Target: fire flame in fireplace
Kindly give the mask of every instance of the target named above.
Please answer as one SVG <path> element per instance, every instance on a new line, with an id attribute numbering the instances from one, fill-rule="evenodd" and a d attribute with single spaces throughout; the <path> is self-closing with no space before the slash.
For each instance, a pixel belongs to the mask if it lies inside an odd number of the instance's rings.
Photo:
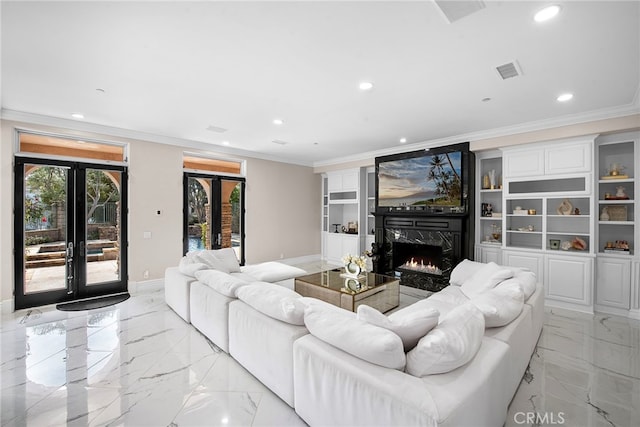
<path id="1" fill-rule="evenodd" d="M 442 275 L 442 270 L 436 266 L 431 264 L 429 261 L 427 265 L 425 265 L 423 260 L 420 260 L 420 262 L 415 261 L 412 257 L 411 260 L 405 262 L 401 267 L 405 269 L 417 271 L 431 274 Z"/>

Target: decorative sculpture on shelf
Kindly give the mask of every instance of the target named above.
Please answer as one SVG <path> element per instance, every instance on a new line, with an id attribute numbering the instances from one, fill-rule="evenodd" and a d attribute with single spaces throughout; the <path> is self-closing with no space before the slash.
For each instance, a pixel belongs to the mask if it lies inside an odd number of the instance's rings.
<path id="1" fill-rule="evenodd" d="M 557 210 L 557 214 L 560 215 L 571 215 L 573 210 L 573 206 L 572 205 L 568 199 L 564 199 L 558 207 Z"/>
<path id="2" fill-rule="evenodd" d="M 622 175 L 622 171 L 626 168 L 622 165 L 617 163 L 613 163 L 610 165 L 609 174 L 611 176 L 618 176 Z"/>
<path id="3" fill-rule="evenodd" d="M 609 221 L 610 217 L 608 211 L 608 207 L 604 206 L 600 215 L 600 221 Z"/>
<path id="4" fill-rule="evenodd" d="M 623 199 L 627 199 L 628 197 L 625 192 L 625 188 L 621 186 L 617 186 L 619 187 L 616 187 L 616 198 Z"/>
<path id="5" fill-rule="evenodd" d="M 490 189 L 492 189 L 492 190 L 496 188 L 496 175 L 495 170 L 491 169 L 493 170 L 488 171 L 488 175 L 490 183 Z"/>

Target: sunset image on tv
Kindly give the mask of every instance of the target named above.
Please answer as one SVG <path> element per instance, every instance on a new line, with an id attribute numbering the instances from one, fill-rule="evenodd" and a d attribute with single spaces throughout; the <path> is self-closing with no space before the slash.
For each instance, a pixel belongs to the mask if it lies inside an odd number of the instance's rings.
<path id="1" fill-rule="evenodd" d="M 461 163 L 462 157 L 461 152 L 453 152 L 406 159 L 395 160 L 380 163 L 378 167 L 378 205 L 391 207 L 428 205 L 445 206 L 461 206 Z"/>

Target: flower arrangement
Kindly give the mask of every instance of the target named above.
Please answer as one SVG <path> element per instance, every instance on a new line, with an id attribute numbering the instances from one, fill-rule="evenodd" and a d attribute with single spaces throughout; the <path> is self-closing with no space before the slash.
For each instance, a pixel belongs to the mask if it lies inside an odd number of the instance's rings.
<path id="1" fill-rule="evenodd" d="M 358 266 L 362 272 L 366 270 L 366 259 L 364 255 L 358 256 L 354 256 L 350 254 L 346 254 L 342 259 L 343 265 L 347 266 L 350 264 L 354 264 Z"/>

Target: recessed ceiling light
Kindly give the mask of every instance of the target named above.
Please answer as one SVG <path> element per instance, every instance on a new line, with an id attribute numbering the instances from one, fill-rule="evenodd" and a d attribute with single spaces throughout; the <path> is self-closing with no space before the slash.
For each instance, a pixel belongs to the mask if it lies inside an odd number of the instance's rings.
<path id="1" fill-rule="evenodd" d="M 274 119 L 273 122 L 273 124 L 277 125 L 281 125 L 285 122 L 281 119 Z"/>
<path id="2" fill-rule="evenodd" d="M 361 82 L 359 85 L 359 89 L 362 90 L 366 91 L 367 90 L 371 90 L 373 87 L 373 83 L 364 81 L 366 82 Z"/>
<path id="3" fill-rule="evenodd" d="M 230 142 L 225 140 L 226 141 L 222 141 L 222 145 L 229 146 L 230 144 Z"/>
<path id="4" fill-rule="evenodd" d="M 404 138 L 402 138 L 398 141 L 403 144 L 407 142 L 407 139 L 403 137 Z"/>
<path id="5" fill-rule="evenodd" d="M 72 117 L 76 119 L 84 119 L 84 115 L 81 113 L 72 113 L 71 116 Z"/>
<path id="6" fill-rule="evenodd" d="M 573 98 L 573 94 L 571 93 L 566 93 L 562 94 L 557 97 L 557 101 L 561 102 L 565 102 L 570 100 Z"/>
<path id="7" fill-rule="evenodd" d="M 560 6 L 556 5 L 552 5 L 545 8 L 537 12 L 534 16 L 534 20 L 537 22 L 543 22 L 548 20 L 554 17 L 558 14 L 560 10 Z"/>
<path id="8" fill-rule="evenodd" d="M 486 97 L 482 99 L 482 102 L 487 102 L 491 101 L 491 98 L 490 97 Z"/>

